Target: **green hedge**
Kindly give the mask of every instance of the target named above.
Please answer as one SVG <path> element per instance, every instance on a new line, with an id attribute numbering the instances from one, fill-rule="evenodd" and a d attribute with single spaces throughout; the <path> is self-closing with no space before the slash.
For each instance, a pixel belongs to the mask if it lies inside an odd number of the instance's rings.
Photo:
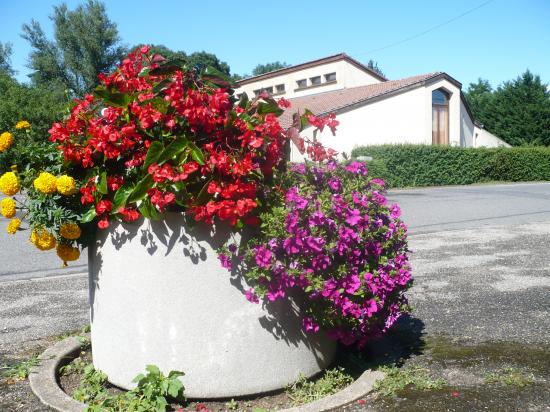
<path id="1" fill-rule="evenodd" d="M 390 187 L 404 187 L 446 185 L 460 185 L 496 181 L 539 181 L 550 180 L 550 148 L 541 147 L 531 148 L 466 148 L 442 146 L 420 145 L 383 145 L 359 147 L 353 150 L 352 157 L 369 156 L 373 158 L 369 166 L 371 176 L 378 177 L 385 179 Z"/>

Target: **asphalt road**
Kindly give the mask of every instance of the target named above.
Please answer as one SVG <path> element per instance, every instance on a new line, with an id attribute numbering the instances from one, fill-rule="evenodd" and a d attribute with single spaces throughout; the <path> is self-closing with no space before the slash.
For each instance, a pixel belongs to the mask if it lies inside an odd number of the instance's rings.
<path id="1" fill-rule="evenodd" d="M 399 204 L 402 209 L 404 219 L 413 234 L 472 228 L 484 225 L 510 225 L 542 221 L 550 221 L 550 183 L 527 183 L 523 184 L 465 186 L 429 188 L 390 191 L 390 200 Z M 8 235 L 2 226 L 0 232 L 0 282 L 79 273 L 87 271 L 86 252 L 77 262 L 73 262 L 66 268 L 62 268 L 61 262 L 54 251 L 42 252 L 36 249 L 28 240 L 30 234 L 28 230 L 18 232 L 15 236 Z M 4 219 L 0 219 L 1 223 L 8 224 Z"/>
<path id="2" fill-rule="evenodd" d="M 393 191 L 389 199 L 399 202 L 411 230 L 410 243 L 415 284 L 408 295 L 429 333 L 449 333 L 482 340 L 507 339 L 529 342 L 550 342 L 550 253 L 550 184 L 513 184 L 419 189 Z M 84 273 L 86 266 L 74 266 L 62 270 L 56 256 L 37 251 L 27 242 L 20 243 L 3 235 L 0 255 L 0 353 L 32 340 L 78 328 L 87 322 L 87 277 L 83 274 L 70 274 L 69 270 Z"/>

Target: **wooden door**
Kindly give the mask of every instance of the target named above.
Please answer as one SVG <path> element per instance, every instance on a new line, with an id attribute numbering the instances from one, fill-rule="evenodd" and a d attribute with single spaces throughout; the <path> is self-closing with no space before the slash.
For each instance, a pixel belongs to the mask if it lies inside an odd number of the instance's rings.
<path id="1" fill-rule="evenodd" d="M 432 144 L 447 145 L 449 144 L 449 114 L 447 105 L 432 105 Z"/>

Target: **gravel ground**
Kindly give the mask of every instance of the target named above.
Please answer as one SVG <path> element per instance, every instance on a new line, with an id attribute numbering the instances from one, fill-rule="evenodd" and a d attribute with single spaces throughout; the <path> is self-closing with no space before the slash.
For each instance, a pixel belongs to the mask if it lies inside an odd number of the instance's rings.
<path id="1" fill-rule="evenodd" d="M 383 402 L 369 397 L 364 405 L 354 405 L 346 410 L 414 410 L 410 403 L 412 399 L 426 410 L 436 411 L 507 410 L 548 410 L 550 389 L 548 369 L 537 369 L 529 359 L 537 359 L 537 363 L 550 365 L 550 299 L 550 258 L 547 251 L 550 240 L 550 221 L 516 225 L 483 227 L 412 235 L 410 239 L 415 278 L 415 285 L 409 293 L 410 301 L 416 310 L 400 333 L 411 353 L 406 354 L 405 361 L 431 365 L 434 372 L 465 377 L 461 383 L 451 380 L 458 393 L 456 397 L 447 389 L 419 394 L 413 391 L 403 394 L 394 401 Z M 0 363 L 12 363 L 15 358 L 24 358 L 47 343 L 41 337 L 77 329 L 87 322 L 87 305 L 86 277 L 76 275 L 35 280 L 0 283 Z M 521 368 L 536 375 L 537 382 L 524 388 L 507 388 L 479 384 L 483 375 L 507 365 Z M 5 384 L 0 385 L 0 410 L 44 410 L 34 399 L 25 383 Z M 449 350 L 436 349 L 445 356 L 433 357 L 434 341 Z M 498 403 L 497 398 L 508 400 L 506 404 Z M 475 348 L 464 353 L 463 347 Z M 512 353 L 526 354 L 513 358 Z"/>

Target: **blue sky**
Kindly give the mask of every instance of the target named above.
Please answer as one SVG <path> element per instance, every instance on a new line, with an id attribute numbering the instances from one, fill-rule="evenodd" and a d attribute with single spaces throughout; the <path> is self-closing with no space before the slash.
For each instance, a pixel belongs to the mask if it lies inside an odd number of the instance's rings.
<path id="1" fill-rule="evenodd" d="M 295 64 L 341 52 L 345 52 L 364 63 L 373 58 L 389 78 L 394 79 L 435 71 L 446 71 L 466 86 L 479 77 L 488 79 L 493 86 L 516 77 L 527 68 L 541 76 L 544 82 L 550 83 L 550 0 L 491 0 L 472 0 L 452 1 L 414 0 L 374 1 L 368 0 L 270 1 L 223 1 L 143 0 L 123 1 L 106 0 L 109 17 L 116 22 L 123 42 L 128 45 L 143 43 L 163 44 L 170 48 L 189 52 L 204 50 L 214 53 L 231 66 L 232 72 L 249 74 L 256 64 L 278 60 Z M 28 70 L 25 66 L 30 49 L 26 41 L 20 38 L 22 24 L 34 18 L 40 22 L 44 30 L 51 36 L 53 29 L 48 17 L 52 12 L 52 6 L 61 2 L 49 0 L 0 1 L 0 41 L 13 43 L 12 64 L 18 72 L 18 80 L 26 81 Z M 411 40 L 400 42 L 442 24 L 443 25 Z M 67 0 L 69 8 L 74 8 L 80 1 Z M 470 13 L 446 24 L 450 20 L 472 9 Z"/>

